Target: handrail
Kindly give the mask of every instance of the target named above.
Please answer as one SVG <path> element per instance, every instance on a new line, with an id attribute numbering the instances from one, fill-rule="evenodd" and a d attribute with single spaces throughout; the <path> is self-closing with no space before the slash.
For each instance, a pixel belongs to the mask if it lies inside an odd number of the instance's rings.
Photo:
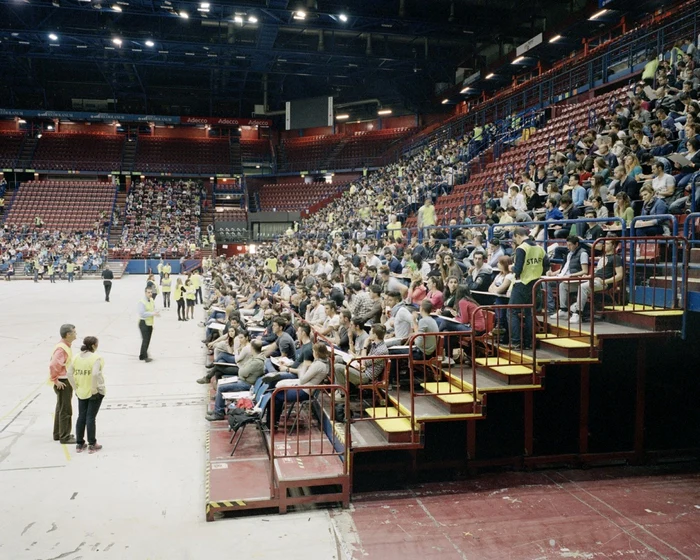
<path id="1" fill-rule="evenodd" d="M 693 212 L 686 216 L 683 226 L 683 236 L 691 242 L 697 242 L 695 238 L 695 226 L 697 221 L 700 220 L 700 212 Z M 693 228 L 691 232 L 691 224 Z"/>
<path id="2" fill-rule="evenodd" d="M 635 236 L 636 232 L 634 225 L 639 221 L 656 220 L 658 225 L 662 225 L 662 222 L 670 221 L 672 225 L 672 236 L 677 236 L 678 232 L 678 220 L 676 215 L 670 214 L 655 214 L 651 215 L 635 216 L 630 223 L 630 232 L 631 236 Z"/>
<path id="3" fill-rule="evenodd" d="M 691 200 L 690 198 L 691 206 L 690 204 L 691 213 L 696 213 L 699 209 L 696 200 L 696 196 L 698 192 L 698 188 L 700 188 L 700 172 L 695 172 L 691 180 Z"/>

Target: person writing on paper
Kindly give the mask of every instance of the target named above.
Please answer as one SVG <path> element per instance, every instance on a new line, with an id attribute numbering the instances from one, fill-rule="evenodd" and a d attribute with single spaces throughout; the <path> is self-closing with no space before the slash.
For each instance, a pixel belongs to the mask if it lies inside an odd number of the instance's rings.
<path id="1" fill-rule="evenodd" d="M 67 368 L 72 360 L 72 352 L 71 347 L 72 343 L 77 337 L 75 325 L 65 324 L 60 327 L 61 340 L 55 345 L 49 365 L 50 380 L 56 395 L 56 404 L 54 416 L 53 439 L 65 444 L 71 444 L 77 441 L 71 433 L 72 415 L 72 400 L 73 390 L 68 381 Z"/>
<path id="2" fill-rule="evenodd" d="M 197 383 L 202 384 L 206 384 L 210 382 L 212 378 L 220 379 L 224 376 L 229 376 L 238 375 L 240 370 L 253 355 L 252 350 L 250 333 L 240 328 L 237 332 L 230 328 L 224 340 L 214 343 L 215 358 L 213 363 L 207 366 L 208 372 L 201 378 L 197 379 Z"/>
<path id="3" fill-rule="evenodd" d="M 225 416 L 225 401 L 222 393 L 231 392 L 247 391 L 264 373 L 264 369 L 265 357 L 262 353 L 262 343 L 256 339 L 250 342 L 252 356 L 242 365 L 239 368 L 237 381 L 225 383 L 220 383 L 217 388 L 214 410 L 205 416 L 205 420 L 212 421 L 223 420 Z"/>
<path id="4" fill-rule="evenodd" d="M 268 358 L 265 363 L 265 373 L 271 373 L 280 372 L 279 379 L 291 379 L 295 378 L 313 361 L 313 357 L 311 335 L 312 329 L 308 323 L 303 322 L 297 326 L 296 333 L 300 346 L 296 352 L 292 363 L 288 365 L 281 365 L 277 366 Z"/>
<path id="5" fill-rule="evenodd" d="M 99 343 L 96 337 L 89 336 L 84 338 L 80 354 L 74 357 L 67 371 L 68 379 L 78 399 L 79 409 L 79 414 L 76 425 L 76 450 L 79 454 L 87 448 L 91 454 L 102 449 L 102 445 L 97 443 L 96 436 L 96 417 L 98 413 L 103 399 L 106 393 L 104 375 L 104 359 L 96 353 Z M 87 445 L 84 437 L 87 427 Z"/>
<path id="6" fill-rule="evenodd" d="M 309 390 L 303 387 L 319 385 L 327 378 L 330 372 L 329 353 L 328 348 L 322 343 L 317 343 L 313 345 L 313 354 L 314 360 L 305 371 L 301 372 L 298 380 L 286 380 L 283 382 L 285 386 L 293 386 L 294 388 L 278 392 L 275 397 L 275 415 L 274 422 L 276 427 L 283 410 L 286 408 L 285 404 L 290 404 L 296 402 L 303 402 L 309 400 L 310 396 Z M 283 386 L 278 383 L 278 387 Z"/>

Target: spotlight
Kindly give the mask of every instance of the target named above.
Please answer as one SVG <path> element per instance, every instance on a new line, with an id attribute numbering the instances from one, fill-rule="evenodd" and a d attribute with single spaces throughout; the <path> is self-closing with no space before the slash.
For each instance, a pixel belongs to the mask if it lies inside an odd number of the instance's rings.
<path id="1" fill-rule="evenodd" d="M 145 43 L 146 46 L 149 47 L 154 47 L 155 43 L 153 41 L 149 40 L 148 39 Z"/>
<path id="2" fill-rule="evenodd" d="M 348 21 L 348 19 L 347 15 L 341 13 L 339 16 L 338 15 L 340 21 L 344 23 Z"/>
<path id="3" fill-rule="evenodd" d="M 58 40 L 58 36 L 56 34 L 52 33 L 48 35 L 48 36 L 51 41 L 56 41 Z"/>
<path id="4" fill-rule="evenodd" d="M 119 38 L 113 38 L 112 42 L 117 46 L 121 46 L 122 44 L 122 40 Z"/>
<path id="5" fill-rule="evenodd" d="M 115 4 L 111 6 L 111 9 L 116 12 L 122 12 L 122 10 L 121 6 Z"/>

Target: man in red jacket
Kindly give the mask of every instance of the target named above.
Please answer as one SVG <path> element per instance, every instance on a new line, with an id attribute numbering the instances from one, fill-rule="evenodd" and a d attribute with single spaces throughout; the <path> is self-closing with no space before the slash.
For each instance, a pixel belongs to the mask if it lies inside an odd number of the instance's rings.
<path id="1" fill-rule="evenodd" d="M 50 379 L 57 397 L 54 420 L 53 437 L 54 441 L 59 441 L 64 444 L 71 444 L 76 443 L 75 436 L 71 434 L 72 418 L 72 400 L 73 390 L 67 379 L 67 373 L 66 369 L 72 360 L 71 344 L 77 337 L 75 326 L 71 324 L 65 324 L 60 327 L 61 339 L 54 348 L 49 366 Z"/>

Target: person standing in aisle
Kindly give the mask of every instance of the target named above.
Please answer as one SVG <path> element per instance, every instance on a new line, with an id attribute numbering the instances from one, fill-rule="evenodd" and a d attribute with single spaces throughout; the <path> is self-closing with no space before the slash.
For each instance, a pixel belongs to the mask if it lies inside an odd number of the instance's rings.
<path id="1" fill-rule="evenodd" d="M 534 284 L 549 268 L 549 261 L 545 250 L 529 237 L 529 231 L 523 227 L 515 227 L 513 234 L 513 240 L 516 247 L 514 262 L 511 268 L 515 278 L 510 296 L 509 305 L 527 305 L 532 304 L 532 293 Z M 530 349 L 532 345 L 532 317 L 531 310 L 527 307 L 508 309 L 510 337 L 513 350 Z"/>
<path id="2" fill-rule="evenodd" d="M 163 276 L 163 268 L 164 264 L 163 262 L 163 258 L 161 257 L 157 266 L 157 270 L 159 277 L 159 283 L 162 284 Z"/>
<path id="3" fill-rule="evenodd" d="M 47 268 L 47 274 L 51 283 L 55 283 L 55 266 L 53 262 L 50 262 Z"/>
<path id="4" fill-rule="evenodd" d="M 110 294 L 112 287 L 113 273 L 109 268 L 105 268 L 102 273 L 103 282 L 105 294 L 105 301 L 110 303 Z"/>
<path id="5" fill-rule="evenodd" d="M 177 307 L 178 317 L 178 321 L 186 321 L 185 298 L 185 288 L 182 282 L 181 278 L 178 278 L 175 286 L 174 293 L 174 297 Z"/>
<path id="6" fill-rule="evenodd" d="M 84 338 L 80 354 L 74 357 L 67 371 L 68 379 L 78 399 L 79 413 L 76 425 L 76 450 L 79 454 L 87 447 L 90 454 L 102 449 L 102 445 L 97 443 L 96 436 L 96 417 L 105 394 L 104 369 L 104 359 L 96 353 L 99 342 L 96 337 L 89 336 Z M 87 426 L 87 445 L 84 437 Z"/>
<path id="7" fill-rule="evenodd" d="M 146 287 L 151 289 L 154 301 L 158 294 L 158 288 L 154 278 L 154 275 L 152 273 L 148 275 L 147 280 L 147 285 Z"/>
<path id="8" fill-rule="evenodd" d="M 172 270 L 171 267 L 171 266 L 168 261 L 165 261 L 163 265 L 162 272 L 164 274 L 171 275 Z"/>
<path id="9" fill-rule="evenodd" d="M 202 283 L 202 277 L 199 272 L 199 269 L 195 270 L 190 279 L 194 287 L 195 293 L 195 304 L 198 303 L 202 304 L 203 302 L 202 291 L 201 287 Z"/>
<path id="10" fill-rule="evenodd" d="M 142 342 L 140 350 L 139 359 L 147 363 L 153 361 L 148 355 L 148 350 L 152 334 L 154 321 L 154 317 L 159 317 L 159 313 L 155 309 L 155 303 L 153 299 L 153 294 L 151 288 L 145 288 L 145 297 L 139 301 L 138 305 L 139 321 L 139 328 L 142 338 Z"/>
<path id="11" fill-rule="evenodd" d="M 53 384 L 53 388 L 57 398 L 54 417 L 53 440 L 66 444 L 76 443 L 75 437 L 71 434 L 72 414 L 72 388 L 68 381 L 67 368 L 72 362 L 72 352 L 71 347 L 72 343 L 77 337 L 75 326 L 71 324 L 62 324 L 59 333 L 62 339 L 55 345 L 49 365 L 50 380 Z"/>
<path id="12" fill-rule="evenodd" d="M 70 283 L 74 282 L 74 273 L 75 265 L 70 259 L 66 264 L 66 270 L 68 282 Z"/>
<path id="13" fill-rule="evenodd" d="M 172 284 L 172 280 L 168 273 L 164 272 L 161 281 L 161 287 L 163 298 L 163 307 L 170 309 L 170 303 Z"/>
<path id="14" fill-rule="evenodd" d="M 186 320 L 190 319 L 194 319 L 194 308 L 196 301 L 196 291 L 193 284 L 191 279 L 189 277 L 185 283 L 185 296 L 187 309 L 186 310 Z"/>

